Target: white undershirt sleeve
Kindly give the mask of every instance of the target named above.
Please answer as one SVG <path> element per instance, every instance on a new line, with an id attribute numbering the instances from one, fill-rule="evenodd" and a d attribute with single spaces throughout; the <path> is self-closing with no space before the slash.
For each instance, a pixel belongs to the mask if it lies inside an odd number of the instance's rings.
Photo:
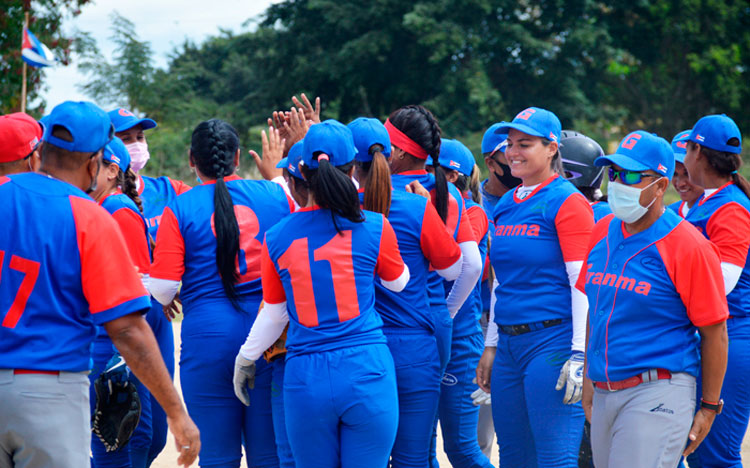
<path id="1" fill-rule="evenodd" d="M 455 316 L 476 285 L 481 276 L 482 270 L 482 262 L 477 243 L 473 241 L 459 243 L 463 258 L 461 265 L 461 273 L 455 281 L 446 301 L 451 318 Z"/>
<path id="2" fill-rule="evenodd" d="M 435 270 L 441 277 L 447 281 L 453 281 L 457 279 L 461 272 L 462 265 L 463 261 L 463 255 L 461 255 L 457 261 L 452 265 L 446 268 L 442 269 L 437 269 Z"/>
<path id="3" fill-rule="evenodd" d="M 257 317 L 245 342 L 240 349 L 240 354 L 246 359 L 255 361 L 261 357 L 264 351 L 268 349 L 281 335 L 289 320 L 287 308 L 287 302 L 277 304 L 264 304 Z"/>
<path id="4" fill-rule="evenodd" d="M 388 289 L 394 292 L 401 292 L 406 286 L 410 278 L 410 272 L 408 266 L 404 263 L 404 269 L 401 275 L 396 279 L 391 281 L 387 281 L 381 278 L 381 284 Z"/>
<path id="5" fill-rule="evenodd" d="M 180 281 L 162 279 L 158 278 L 150 277 L 148 281 L 148 289 L 152 296 L 160 303 L 165 306 L 170 304 L 176 295 L 179 288 Z"/>
<path id="6" fill-rule="evenodd" d="M 498 340 L 498 326 L 495 322 L 495 316 L 496 296 L 495 292 L 499 285 L 496 279 L 494 279 L 491 291 L 490 313 L 488 323 L 487 332 L 485 338 L 485 347 L 496 347 Z"/>
<path id="7" fill-rule="evenodd" d="M 572 351 L 584 351 L 585 347 L 585 340 L 586 324 L 588 309 L 588 301 L 586 295 L 579 291 L 575 286 L 583 265 L 583 261 L 571 261 L 565 263 L 571 289 L 572 316 L 573 328 Z"/>
<path id="8" fill-rule="evenodd" d="M 726 296 L 730 294 L 736 285 L 741 275 L 743 268 L 739 266 L 726 262 L 721 262 L 721 267 L 723 275 Z"/>

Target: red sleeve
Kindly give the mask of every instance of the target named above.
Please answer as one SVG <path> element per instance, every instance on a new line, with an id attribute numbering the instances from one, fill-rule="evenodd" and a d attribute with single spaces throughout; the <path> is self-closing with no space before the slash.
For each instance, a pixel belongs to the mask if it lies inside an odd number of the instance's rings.
<path id="1" fill-rule="evenodd" d="M 420 239 L 420 243 L 422 251 L 425 257 L 429 261 L 433 268 L 441 270 L 449 267 L 456 263 L 461 257 L 461 250 L 454 238 L 447 232 L 442 221 L 433 205 L 427 202 L 424 214 L 421 228 Z"/>
<path id="2" fill-rule="evenodd" d="M 727 320 L 728 310 L 719 255 L 719 249 L 704 237 L 688 221 L 682 221 L 669 235 L 656 243 L 669 275 L 687 310 L 688 317 L 695 326 L 699 327 L 712 325 Z"/>
<path id="3" fill-rule="evenodd" d="M 191 189 L 191 187 L 181 181 L 170 179 L 169 180 L 176 194 L 179 195 L 186 192 Z"/>
<path id="4" fill-rule="evenodd" d="M 112 215 L 118 225 L 123 236 L 127 247 L 135 266 L 138 268 L 138 272 L 144 274 L 149 274 L 151 265 L 148 240 L 146 236 L 146 227 L 142 217 L 128 208 L 121 208 L 114 212 Z"/>
<path id="5" fill-rule="evenodd" d="M 588 259 L 589 254 L 595 245 L 600 241 L 605 238 L 608 232 L 609 225 L 614 216 L 609 214 L 596 223 L 592 231 L 586 250 L 584 261 L 575 286 L 577 289 L 585 294 L 585 288 L 587 272 L 589 268 Z"/>
<path id="6" fill-rule="evenodd" d="M 401 257 L 395 233 L 388 219 L 383 216 L 383 225 L 381 233 L 379 252 L 376 267 L 376 272 L 384 281 L 393 281 L 399 278 L 404 271 L 405 265 Z"/>
<path id="7" fill-rule="evenodd" d="M 489 221 L 483 209 L 479 205 L 475 205 L 468 208 L 465 213 L 469 220 L 474 234 L 474 238 L 478 244 L 487 232 L 489 225 Z"/>
<path id="8" fill-rule="evenodd" d="M 750 242 L 750 213 L 736 202 L 731 202 L 719 208 L 709 219 L 706 227 L 707 235 L 711 242 L 718 247 L 721 261 L 730 263 L 743 268 L 746 264 Z"/>
<path id="9" fill-rule="evenodd" d="M 559 241 L 563 256 L 565 262 L 583 260 L 586 255 L 594 223 L 593 212 L 591 207 L 587 200 L 580 193 L 575 193 L 568 197 L 566 201 L 560 206 L 555 219 L 555 224 Z"/>
<path id="10" fill-rule="evenodd" d="M 456 236 L 456 240 L 459 244 L 465 242 L 475 241 L 474 234 L 470 218 L 467 214 L 463 201 L 461 199 L 460 204 L 461 215 L 458 228 L 458 232 Z"/>
<path id="11" fill-rule="evenodd" d="M 154 251 L 154 261 L 151 267 L 151 277 L 176 281 L 180 281 L 184 272 L 185 246 L 177 218 L 170 208 L 166 207 L 164 210 L 157 233 L 156 245 Z"/>
<path id="12" fill-rule="evenodd" d="M 261 275 L 262 281 L 263 299 L 266 304 L 279 304 L 286 301 L 286 295 L 278 272 L 273 262 L 270 258 L 266 243 L 264 238 L 261 255 Z"/>
<path id="13" fill-rule="evenodd" d="M 81 285 L 92 314 L 107 311 L 141 297 L 148 299 L 148 294 L 141 282 L 128 252 L 122 235 L 114 220 L 107 211 L 88 200 L 76 197 L 70 197 L 70 201 L 76 228 L 76 233 L 81 265 Z"/>

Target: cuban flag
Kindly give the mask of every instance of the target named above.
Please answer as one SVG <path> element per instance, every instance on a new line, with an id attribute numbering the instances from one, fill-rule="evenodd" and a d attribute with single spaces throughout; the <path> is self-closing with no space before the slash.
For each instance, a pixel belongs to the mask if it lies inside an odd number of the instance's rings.
<path id="1" fill-rule="evenodd" d="M 39 41 L 33 33 L 24 27 L 23 31 L 22 54 L 22 59 L 29 65 L 35 67 L 43 67 L 55 65 L 57 61 L 57 59 L 49 49 L 48 47 Z"/>

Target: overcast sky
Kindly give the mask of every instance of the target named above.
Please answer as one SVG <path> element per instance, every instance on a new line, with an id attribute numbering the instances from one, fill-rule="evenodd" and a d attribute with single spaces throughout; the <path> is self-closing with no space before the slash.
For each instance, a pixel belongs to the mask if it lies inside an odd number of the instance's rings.
<path id="1" fill-rule="evenodd" d="M 115 10 L 135 24 L 136 31 L 140 38 L 151 43 L 156 66 L 162 68 L 166 66 L 168 54 L 186 39 L 199 43 L 210 36 L 219 34 L 219 28 L 228 29 L 236 33 L 247 29 L 241 25 L 248 19 L 257 17 L 271 4 L 281 0 L 130 0 L 126 2 L 111 0 L 97 0 L 83 6 L 81 15 L 64 21 L 64 29 L 68 32 L 78 30 L 90 32 L 96 40 L 103 55 L 109 59 L 113 52 L 114 45 L 109 41 L 110 31 L 110 15 Z M 75 87 L 77 83 L 85 82 L 86 78 L 73 65 L 47 68 L 45 77 L 46 89 L 41 93 L 46 102 L 48 111 L 61 102 L 67 100 L 90 100 Z"/>

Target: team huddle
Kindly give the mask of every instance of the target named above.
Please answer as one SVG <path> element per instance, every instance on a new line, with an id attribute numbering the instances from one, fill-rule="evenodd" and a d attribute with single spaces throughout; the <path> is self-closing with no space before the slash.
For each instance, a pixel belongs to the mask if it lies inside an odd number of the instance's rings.
<path id="1" fill-rule="evenodd" d="M 0 246 L 0 467 L 149 467 L 165 446 L 168 430 L 175 436 L 181 466 L 239 467 L 244 449 L 248 467 L 437 468 L 437 431 L 452 467 L 488 468 L 496 434 L 501 467 L 677 467 L 685 458 L 690 467 L 742 467 L 740 449 L 750 417 L 750 323 L 744 321 L 750 314 L 750 185 L 740 174 L 741 132 L 727 115 L 707 115 L 669 141 L 643 130 L 632 131 L 610 156 L 591 138 L 563 128 L 554 112 L 532 106 L 486 130 L 481 147 L 489 177 L 483 182 L 473 154 L 461 141 L 444 138 L 437 118 L 423 106 L 407 105 L 392 112 L 385 121 L 361 116 L 348 124 L 320 119 L 320 101 L 313 106 L 303 94 L 290 112 L 274 112 L 262 137 L 262 155 L 250 151 L 265 181 L 240 178 L 240 137 L 229 122 L 212 118 L 194 127 L 187 159 L 198 185 L 140 174 L 150 160 L 146 134 L 158 124 L 122 108 L 106 112 L 90 102 L 64 102 L 39 121 L 21 113 L 0 116 Z M 182 311 L 179 371 L 184 406 L 172 383 L 175 367 L 171 320 Z M 671 181 L 682 200 L 666 207 L 663 199 Z"/>

